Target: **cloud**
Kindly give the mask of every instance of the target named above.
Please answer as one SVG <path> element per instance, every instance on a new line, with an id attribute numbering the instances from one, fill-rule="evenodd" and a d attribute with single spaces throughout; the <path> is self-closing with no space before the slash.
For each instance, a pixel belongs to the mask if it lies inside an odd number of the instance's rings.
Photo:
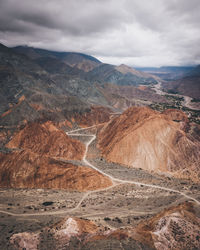
<path id="1" fill-rule="evenodd" d="M 179 65 L 196 64 L 200 63 L 199 47 L 200 39 L 200 30 L 199 26 L 200 20 L 200 4 L 199 0 L 172 0 L 168 1 L 162 0 L 153 0 L 149 1 L 143 0 L 66 0 L 41 0 L 40 2 L 33 0 L 1 0 L 0 5 L 0 33 L 1 41 L 7 45 L 12 46 L 21 44 L 55 50 L 62 51 L 76 51 L 94 55 L 106 62 L 115 64 L 126 63 L 132 66 L 146 66 Z"/>

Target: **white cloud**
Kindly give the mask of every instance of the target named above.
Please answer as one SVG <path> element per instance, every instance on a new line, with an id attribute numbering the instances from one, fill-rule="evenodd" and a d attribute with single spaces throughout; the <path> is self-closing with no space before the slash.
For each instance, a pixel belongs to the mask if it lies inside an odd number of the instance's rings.
<path id="1" fill-rule="evenodd" d="M 199 0 L 150 0 L 152 1 L 141 0 L 66 0 L 42 0 L 39 5 L 35 0 L 2 0 L 0 4 L 0 32 L 1 42 L 11 46 L 22 44 L 49 49 L 63 51 L 76 51 L 91 54 L 106 62 L 116 64 L 125 63 L 134 66 L 150 66 L 196 64 L 200 62 L 199 48 L 200 40 L 200 30 L 199 26 L 200 20 L 200 4 Z"/>

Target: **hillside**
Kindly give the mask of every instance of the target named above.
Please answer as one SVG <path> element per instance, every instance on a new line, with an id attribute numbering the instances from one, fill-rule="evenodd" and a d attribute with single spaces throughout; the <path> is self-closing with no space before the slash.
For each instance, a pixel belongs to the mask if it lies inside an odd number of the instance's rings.
<path id="1" fill-rule="evenodd" d="M 111 181 L 106 177 L 94 170 L 87 167 L 72 164 L 66 161 L 72 160 L 81 161 L 85 151 L 85 146 L 79 141 L 71 138 L 62 131 L 56 128 L 52 123 L 48 122 L 43 124 L 39 124 L 35 123 L 29 124 L 23 129 L 16 133 L 6 146 L 8 148 L 13 150 L 9 153 L 0 153 L 0 187 L 31 188 L 42 188 L 63 189 L 83 191 L 88 190 L 93 190 L 111 185 Z"/>
<path id="2" fill-rule="evenodd" d="M 83 156 L 85 148 L 83 144 L 76 140 L 72 139 L 66 135 L 63 131 L 58 129 L 51 123 L 47 122 L 48 123 L 41 124 L 35 123 L 27 124 L 24 129 L 20 130 L 19 132 L 15 134 L 6 146 L 7 148 L 14 149 L 21 149 L 30 150 L 30 151 L 40 155 L 45 155 L 58 158 L 62 158 L 68 160 L 81 160 Z"/>
<path id="3" fill-rule="evenodd" d="M 43 155 L 39 155 L 34 153 L 29 150 L 23 150 L 6 154 L 0 153 L 0 188 L 27 188 L 31 189 L 35 188 L 52 189 L 57 189 L 74 190 L 82 192 L 89 190 L 94 190 L 110 186 L 112 184 L 110 180 L 106 177 L 96 171 L 84 166 L 75 165 L 71 163 L 65 162 L 60 161 L 50 157 Z"/>
<path id="4" fill-rule="evenodd" d="M 28 122 L 41 121 L 52 121 L 58 123 L 71 119 L 72 115 L 79 115 L 91 112 L 91 104 L 97 104 L 108 105 L 108 103 L 104 96 L 98 89 L 96 85 L 90 85 L 92 84 L 82 78 L 83 71 L 69 66 L 56 57 L 41 57 L 33 60 L 24 55 L 17 52 L 1 44 L 0 49 L 0 83 L 1 91 L 0 95 L 1 99 L 0 112 L 0 127 L 6 131 L 9 129 L 18 129 L 23 126 Z"/>
<path id="5" fill-rule="evenodd" d="M 95 68 L 87 74 L 87 79 L 95 80 L 96 81 L 106 83 L 115 83 L 115 84 L 124 86 L 125 85 L 132 85 L 136 86 L 140 84 L 148 85 L 149 84 L 155 84 L 157 81 L 153 78 L 155 77 L 148 74 L 137 71 L 125 65 L 116 66 L 108 64 L 102 64 Z"/>
<path id="6" fill-rule="evenodd" d="M 174 116 L 159 113 L 148 108 L 140 108 L 132 107 L 127 110 L 121 115 L 112 120 L 102 128 L 98 136 L 98 142 L 103 156 L 109 161 L 135 168 L 140 168 L 159 173 L 168 173 L 177 177 L 189 178 L 197 182 L 199 181 L 200 174 L 198 166 L 200 145 L 198 141 L 191 137 L 183 130 L 185 127 L 184 122 L 175 122 L 170 118 Z"/>

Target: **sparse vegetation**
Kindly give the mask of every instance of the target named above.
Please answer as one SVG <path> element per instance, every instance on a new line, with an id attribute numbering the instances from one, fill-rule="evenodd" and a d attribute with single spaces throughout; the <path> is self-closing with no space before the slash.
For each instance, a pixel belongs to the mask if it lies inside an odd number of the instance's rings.
<path id="1" fill-rule="evenodd" d="M 108 217 L 105 217 L 104 219 L 105 221 L 109 221 L 112 220 Z"/>
<path id="2" fill-rule="evenodd" d="M 194 98 L 190 101 L 193 102 L 200 102 L 200 98 Z"/>
<path id="3" fill-rule="evenodd" d="M 54 202 L 50 201 L 45 201 L 47 202 L 43 202 L 42 205 L 44 206 L 48 206 L 53 205 Z"/>

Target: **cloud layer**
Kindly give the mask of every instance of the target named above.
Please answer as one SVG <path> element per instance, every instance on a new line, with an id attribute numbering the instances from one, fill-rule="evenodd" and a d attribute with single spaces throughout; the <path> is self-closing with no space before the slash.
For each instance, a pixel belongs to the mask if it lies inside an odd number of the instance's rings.
<path id="1" fill-rule="evenodd" d="M 200 52 L 199 48 L 200 40 L 200 0 L 153 0 L 149 1 L 143 0 L 61 0 L 0 0 L 0 41 L 6 45 L 11 46 L 25 44 L 32 46 L 61 51 L 74 51 L 81 52 L 93 55 L 105 62 L 116 64 L 124 63 L 133 66 L 148 66 L 179 65 L 200 64 Z"/>

